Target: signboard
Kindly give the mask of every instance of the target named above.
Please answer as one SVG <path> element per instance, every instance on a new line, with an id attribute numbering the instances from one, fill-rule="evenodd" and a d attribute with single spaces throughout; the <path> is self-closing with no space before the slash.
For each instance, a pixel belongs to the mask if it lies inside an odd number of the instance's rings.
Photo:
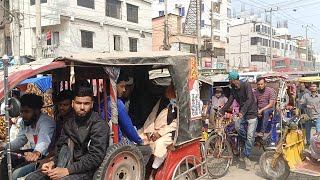
<path id="1" fill-rule="evenodd" d="M 189 72 L 188 83 L 188 87 L 190 98 L 190 114 L 191 120 L 201 119 L 200 94 L 199 84 L 198 75 L 198 70 L 196 58 L 191 58 L 189 61 L 190 68 Z"/>

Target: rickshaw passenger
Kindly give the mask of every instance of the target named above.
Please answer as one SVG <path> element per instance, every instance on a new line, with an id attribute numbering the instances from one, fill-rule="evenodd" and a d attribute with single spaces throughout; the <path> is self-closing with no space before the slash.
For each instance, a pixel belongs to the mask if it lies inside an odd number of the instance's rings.
<path id="1" fill-rule="evenodd" d="M 93 106 L 93 92 L 91 88 L 87 87 L 79 87 L 75 93 L 75 96 L 72 105 L 76 115 L 64 122 L 63 129 L 57 145 L 56 155 L 52 161 L 43 164 L 40 170 L 35 171 L 26 177 L 26 180 L 44 180 L 48 179 L 70 180 L 72 179 L 91 180 L 95 170 L 99 167 L 103 160 L 106 153 L 106 150 L 109 144 L 109 139 L 110 129 L 105 121 L 102 121 L 98 114 L 92 110 Z M 70 162 L 62 164 L 60 160 L 66 159 L 63 149 L 70 140 L 74 144 L 73 149 L 69 158 L 66 161 Z"/>
<path id="2" fill-rule="evenodd" d="M 43 158 L 48 155 L 48 148 L 52 141 L 55 129 L 55 124 L 54 120 L 45 113 L 41 113 L 41 109 L 43 105 L 42 97 L 34 94 L 26 94 L 21 97 L 20 101 L 21 105 L 21 116 L 23 120 L 21 122 L 19 131 L 16 139 L 11 142 L 11 150 L 17 153 L 25 155 L 25 158 L 20 158 L 16 156 L 12 155 L 11 157 L 12 161 L 12 167 L 15 168 L 24 166 Z M 8 178 L 7 158 L 6 157 L 2 159 L 0 173 L 1 180 L 7 180 Z M 32 149 L 22 150 L 17 150 L 24 146 L 28 142 L 30 142 Z M 31 167 L 33 172 L 35 170 L 35 166 Z"/>
<path id="3" fill-rule="evenodd" d="M 158 102 L 154 107 L 152 111 L 148 117 L 143 127 L 144 128 L 139 129 L 139 134 L 142 138 L 146 144 L 150 144 L 152 150 L 155 157 L 152 167 L 154 169 L 158 169 L 165 159 L 167 154 L 167 147 L 173 143 L 173 134 L 175 130 L 176 132 L 177 126 L 177 111 L 175 97 L 176 99 L 175 92 L 173 85 L 168 86 L 165 92 L 165 96 L 170 100 L 170 102 L 165 109 L 161 110 L 161 112 L 157 115 L 159 109 L 161 98 Z"/>
<path id="4" fill-rule="evenodd" d="M 219 86 L 218 86 L 215 91 L 215 93 L 213 97 L 212 98 L 212 106 L 217 108 L 219 109 L 223 107 L 228 100 L 227 96 L 226 98 L 223 92 L 223 89 Z"/>
<path id="5" fill-rule="evenodd" d="M 139 145 L 144 145 L 143 141 L 138 134 L 136 129 L 133 124 L 125 106 L 123 102 L 120 98 L 122 97 L 126 90 L 125 88 L 126 86 L 126 82 L 129 80 L 125 75 L 121 74 L 120 75 L 117 81 L 117 97 L 118 95 L 117 102 L 118 113 L 119 133 L 119 142 L 121 142 L 123 136 L 136 143 Z M 108 116 L 109 121 L 111 118 L 111 114 L 110 97 L 107 98 Z M 102 101 L 101 106 L 101 111 L 102 109 L 101 115 L 101 119 L 105 119 L 104 107 L 104 103 Z"/>
<path id="6" fill-rule="evenodd" d="M 257 90 L 253 92 L 257 101 L 258 111 L 258 115 L 261 116 L 262 121 L 260 133 L 259 131 L 258 136 L 259 136 L 263 137 L 266 132 L 270 115 L 271 115 L 274 109 L 275 104 L 276 100 L 276 93 L 274 89 L 270 87 L 266 87 L 266 85 L 267 83 L 265 78 L 261 77 L 257 78 Z"/>
<path id="7" fill-rule="evenodd" d="M 58 114 L 55 116 L 56 128 L 53 140 L 49 148 L 49 153 L 46 159 L 40 161 L 39 163 L 42 164 L 51 161 L 54 154 L 55 147 L 61 134 L 62 129 L 63 127 L 63 123 L 74 116 L 74 111 L 72 107 L 73 93 L 72 91 L 68 90 L 64 90 L 59 93 L 56 98 L 55 102 L 57 105 Z M 21 177 L 23 177 L 30 173 L 34 171 L 36 166 L 37 166 L 37 163 L 32 163 L 28 165 L 27 165 L 15 170 L 13 173 L 13 180 L 15 180 Z"/>
<path id="8" fill-rule="evenodd" d="M 313 83 L 311 83 L 310 88 L 311 93 L 309 94 L 307 93 L 303 95 L 300 101 L 300 103 L 302 108 L 306 108 L 307 114 L 308 115 L 310 119 L 309 120 L 305 122 L 306 136 L 307 145 L 310 145 L 311 131 L 312 126 L 316 126 L 316 131 L 319 132 L 320 132 L 320 94 L 318 94 L 318 91 L 317 84 Z"/>
<path id="9" fill-rule="evenodd" d="M 244 158 L 243 159 L 246 165 L 246 169 L 250 169 L 251 165 L 251 162 L 249 158 L 251 154 L 255 138 L 255 133 L 257 125 L 257 108 L 256 101 L 253 94 L 251 86 L 248 82 L 241 82 L 239 79 L 239 74 L 236 72 L 231 72 L 228 76 L 229 81 L 232 87 L 230 95 L 228 101 L 225 105 L 220 111 L 220 114 L 224 114 L 230 107 L 234 100 L 236 100 L 240 106 L 240 112 L 238 115 L 239 119 L 235 123 L 235 127 L 240 136 L 245 140 L 245 147 L 243 153 Z M 244 124 L 248 124 L 247 131 L 245 129 Z"/>

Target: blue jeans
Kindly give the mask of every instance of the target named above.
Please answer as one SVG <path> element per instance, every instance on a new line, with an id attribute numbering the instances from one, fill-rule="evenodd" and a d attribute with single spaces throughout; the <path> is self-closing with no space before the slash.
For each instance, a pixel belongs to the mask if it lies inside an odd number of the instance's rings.
<path id="1" fill-rule="evenodd" d="M 316 132 L 320 132 L 320 118 L 312 120 L 310 120 L 306 122 L 305 122 L 306 138 L 307 144 L 310 144 L 311 134 L 311 128 L 315 126 L 316 128 Z"/>
<path id="2" fill-rule="evenodd" d="M 264 110 L 262 116 L 262 123 L 261 132 L 266 133 L 267 128 L 270 116 L 273 111 L 273 109 L 271 108 Z"/>
<path id="3" fill-rule="evenodd" d="M 251 154 L 255 139 L 255 134 L 258 122 L 257 119 L 258 118 L 250 119 L 247 120 L 243 118 L 241 119 L 237 119 L 235 122 L 235 127 L 238 133 L 245 141 L 245 146 L 243 151 L 243 155 L 247 157 L 249 157 Z M 247 124 L 247 132 L 244 125 Z"/>
<path id="4" fill-rule="evenodd" d="M 37 163 L 31 163 L 27 165 L 26 165 L 14 170 L 13 173 L 13 180 L 17 180 L 17 179 L 25 176 L 29 174 L 30 173 L 34 172 L 36 169 L 36 167 Z"/>

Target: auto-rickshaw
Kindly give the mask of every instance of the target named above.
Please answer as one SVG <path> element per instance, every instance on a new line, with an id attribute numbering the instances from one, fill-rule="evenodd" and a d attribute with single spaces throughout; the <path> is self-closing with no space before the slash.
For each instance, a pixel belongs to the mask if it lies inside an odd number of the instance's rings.
<path id="1" fill-rule="evenodd" d="M 268 151 L 263 153 L 259 161 L 261 171 L 266 178 L 271 179 L 276 179 L 281 180 L 285 179 L 289 176 L 290 172 L 307 175 L 309 176 L 320 177 L 320 165 L 313 163 L 302 154 L 304 148 L 305 138 L 302 131 L 298 127 L 299 122 L 301 117 L 285 117 L 285 102 L 286 101 L 282 100 L 280 107 L 282 111 L 282 119 L 281 123 L 284 128 L 281 138 L 277 145 L 276 151 Z M 297 79 L 298 82 L 320 82 L 320 76 L 314 77 L 302 77 Z M 285 90 L 282 93 L 282 99 L 286 99 L 285 98 L 285 94 L 289 91 Z"/>
<path id="2" fill-rule="evenodd" d="M 75 81 L 87 81 L 96 92 L 97 106 L 100 112 L 100 103 L 104 103 L 105 112 L 105 116 L 108 121 L 106 97 L 111 96 L 111 117 L 110 121 L 112 132 L 111 136 L 112 140 L 105 157 L 104 161 L 94 175 L 94 179 L 117 179 L 138 180 L 148 178 L 144 176 L 148 173 L 149 168 L 144 166 L 143 156 L 137 146 L 126 141 L 122 142 L 118 142 L 118 122 L 116 100 L 116 81 L 120 71 L 125 71 L 134 79 L 136 90 L 139 94 L 135 97 L 144 100 L 143 103 L 150 104 L 147 100 L 153 99 L 146 97 L 153 91 L 149 88 L 151 83 L 148 72 L 155 69 L 168 69 L 174 86 L 177 98 L 177 115 L 178 127 L 175 133 L 173 144 L 169 146 L 166 159 L 162 166 L 156 171 L 155 180 L 180 179 L 199 179 L 207 174 L 206 159 L 207 153 L 200 141 L 202 137 L 201 131 L 202 125 L 201 121 L 200 98 L 197 62 L 195 55 L 178 52 L 164 52 L 134 53 L 119 53 L 115 54 L 101 53 L 94 53 L 78 54 L 68 57 L 61 57 L 54 59 L 46 59 L 39 61 L 35 61 L 15 68 L 11 68 L 9 72 L 8 85 L 9 90 L 15 87 L 24 80 L 38 74 L 48 75 L 52 76 L 52 86 L 55 93 L 65 89 L 71 89 Z M 0 83 L 0 99 L 4 99 L 4 88 L 2 80 Z M 149 109 L 141 109 L 149 106 L 139 104 L 140 112 L 147 112 Z M 102 79 L 102 89 L 99 85 Z M 147 117 L 141 115 L 138 117 Z"/>

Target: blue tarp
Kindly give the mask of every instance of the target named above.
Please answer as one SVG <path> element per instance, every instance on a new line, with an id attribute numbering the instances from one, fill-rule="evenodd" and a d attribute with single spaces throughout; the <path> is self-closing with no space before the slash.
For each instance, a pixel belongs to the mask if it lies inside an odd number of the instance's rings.
<path id="1" fill-rule="evenodd" d="M 42 76 L 44 77 L 34 78 L 30 78 L 25 80 L 20 83 L 20 85 L 25 84 L 31 83 L 35 83 L 39 88 L 40 89 L 44 92 L 51 88 L 52 88 L 52 77 L 50 76 Z"/>

